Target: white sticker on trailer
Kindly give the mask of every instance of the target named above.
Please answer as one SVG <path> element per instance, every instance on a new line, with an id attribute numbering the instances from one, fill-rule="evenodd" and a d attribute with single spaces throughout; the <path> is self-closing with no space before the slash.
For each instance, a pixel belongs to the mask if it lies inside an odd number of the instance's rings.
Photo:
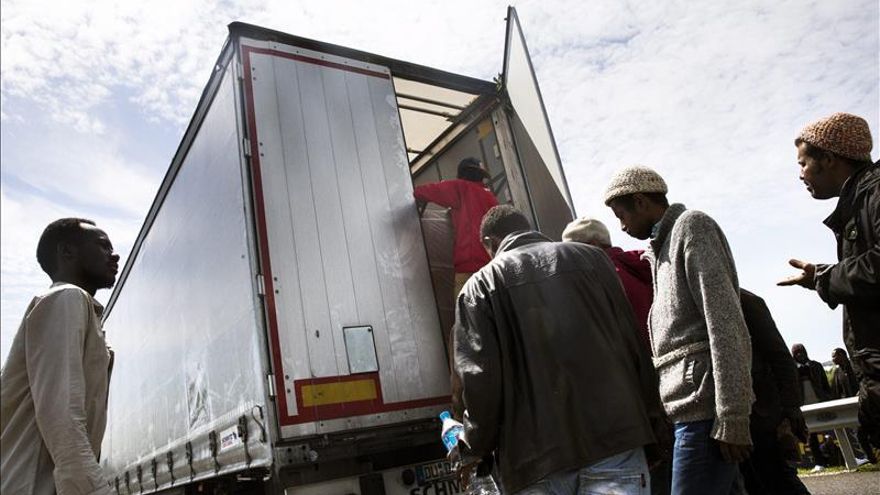
<path id="1" fill-rule="evenodd" d="M 224 451 L 242 444 L 242 441 L 239 435 L 238 430 L 238 426 L 234 426 L 222 431 L 220 435 L 220 452 Z"/>

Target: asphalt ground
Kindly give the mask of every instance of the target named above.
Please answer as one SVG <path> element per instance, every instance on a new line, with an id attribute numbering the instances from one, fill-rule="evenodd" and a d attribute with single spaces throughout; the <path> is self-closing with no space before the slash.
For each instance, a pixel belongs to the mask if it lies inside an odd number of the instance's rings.
<path id="1" fill-rule="evenodd" d="M 832 474 L 822 474 L 801 476 L 801 479 L 813 495 L 880 495 L 880 470 L 871 472 L 844 472 Z"/>

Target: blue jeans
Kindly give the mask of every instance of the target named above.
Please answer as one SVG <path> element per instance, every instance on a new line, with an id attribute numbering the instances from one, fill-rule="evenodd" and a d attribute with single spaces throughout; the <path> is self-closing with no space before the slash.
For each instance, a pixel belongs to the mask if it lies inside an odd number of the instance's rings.
<path id="1" fill-rule="evenodd" d="M 722 459 L 718 442 L 710 437 L 713 420 L 692 422 L 674 424 L 675 440 L 673 454 L 672 495 L 729 495 L 738 471 L 738 464 L 728 463 Z"/>
<path id="2" fill-rule="evenodd" d="M 606 458 L 582 468 L 557 472 L 520 491 L 515 495 L 650 495 L 650 476 L 643 448 L 640 447 Z"/>

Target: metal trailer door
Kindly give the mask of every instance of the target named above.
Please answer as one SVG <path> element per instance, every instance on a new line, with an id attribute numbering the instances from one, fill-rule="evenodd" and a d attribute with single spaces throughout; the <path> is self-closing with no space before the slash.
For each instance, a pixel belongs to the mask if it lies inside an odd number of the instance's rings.
<path id="1" fill-rule="evenodd" d="M 522 176 L 522 185 L 529 199 L 536 228 L 553 238 L 559 239 L 564 228 L 575 216 L 573 203 L 541 94 L 515 8 L 509 6 L 507 16 L 507 31 L 502 79 L 503 87 L 513 111 L 508 114 L 511 129 Z M 516 187 L 515 177 L 511 177 L 512 187 Z"/>
<path id="2" fill-rule="evenodd" d="M 241 45 L 255 202 L 281 435 L 286 439 L 431 417 L 449 402 L 449 373 L 411 181 L 391 76 L 389 68 L 279 43 L 241 39 Z"/>

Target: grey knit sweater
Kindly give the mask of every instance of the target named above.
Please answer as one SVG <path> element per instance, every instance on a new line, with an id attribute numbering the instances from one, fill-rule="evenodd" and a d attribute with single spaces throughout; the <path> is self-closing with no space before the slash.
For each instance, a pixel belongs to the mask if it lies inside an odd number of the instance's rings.
<path id="1" fill-rule="evenodd" d="M 654 277 L 654 300 L 648 317 L 655 365 L 660 379 L 660 394 L 666 411 L 673 423 L 715 419 L 711 437 L 729 443 L 750 444 L 749 417 L 753 397 L 750 372 L 751 346 L 741 309 L 736 269 L 726 238 L 714 220 L 702 212 L 686 209 L 682 204 L 672 204 L 655 228 L 655 234 L 644 256 L 650 261 Z"/>

